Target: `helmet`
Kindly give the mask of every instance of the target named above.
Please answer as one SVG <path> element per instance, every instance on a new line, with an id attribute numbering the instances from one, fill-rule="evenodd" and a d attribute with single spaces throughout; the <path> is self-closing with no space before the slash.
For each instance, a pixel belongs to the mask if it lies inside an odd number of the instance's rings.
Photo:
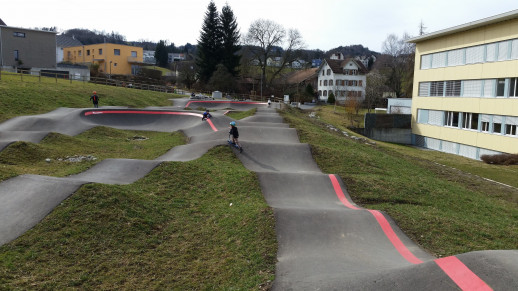
<path id="1" fill-rule="evenodd" d="M 207 112 L 209 112 L 208 108 L 206 111 Z"/>
<path id="2" fill-rule="evenodd" d="M 96 91 L 93 91 L 93 94 L 96 94 Z"/>
<path id="3" fill-rule="evenodd" d="M 235 123 L 237 122 L 234 121 L 230 122 L 231 127 L 232 126 L 235 126 L 237 124 Z"/>

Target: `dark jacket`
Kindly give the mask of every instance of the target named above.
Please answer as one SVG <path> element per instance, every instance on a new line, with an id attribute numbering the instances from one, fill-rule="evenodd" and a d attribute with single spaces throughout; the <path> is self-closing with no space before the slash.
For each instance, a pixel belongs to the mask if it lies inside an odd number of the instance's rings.
<path id="1" fill-rule="evenodd" d="M 235 138 L 239 138 L 238 128 L 234 126 L 231 126 L 231 128 L 229 132 L 229 134 L 230 134 Z"/>
<path id="2" fill-rule="evenodd" d="M 92 100 L 94 104 L 97 104 L 99 99 L 97 95 L 95 94 L 91 96 L 90 99 L 91 100 Z"/>

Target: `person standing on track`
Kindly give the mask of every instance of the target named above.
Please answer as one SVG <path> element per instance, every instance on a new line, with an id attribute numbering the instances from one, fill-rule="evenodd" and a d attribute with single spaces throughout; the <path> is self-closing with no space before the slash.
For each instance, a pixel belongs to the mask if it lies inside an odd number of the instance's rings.
<path id="1" fill-rule="evenodd" d="M 232 135 L 232 142 L 239 147 L 239 148 L 242 153 L 242 147 L 239 142 L 238 140 L 239 136 L 238 128 L 236 127 L 236 123 L 237 122 L 233 121 L 231 122 L 230 123 L 230 129 L 229 134 Z"/>
<path id="2" fill-rule="evenodd" d="M 98 104 L 99 98 L 97 95 L 96 91 L 93 91 L 93 94 L 90 98 L 91 102 L 92 101 L 95 108 L 98 108 Z"/>

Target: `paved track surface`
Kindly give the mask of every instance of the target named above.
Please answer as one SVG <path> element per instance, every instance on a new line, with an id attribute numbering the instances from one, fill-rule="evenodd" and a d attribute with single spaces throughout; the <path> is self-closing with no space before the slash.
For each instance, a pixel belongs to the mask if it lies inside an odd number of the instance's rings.
<path id="1" fill-rule="evenodd" d="M 140 179 L 163 161 L 186 161 L 199 158 L 211 148 L 226 143 L 230 118 L 222 114 L 229 108 L 243 110 L 258 107 L 256 115 L 238 121 L 241 142 L 246 150 L 237 156 L 248 169 L 257 172 L 266 201 L 274 209 L 279 247 L 277 256 L 278 260 L 273 290 L 514 290 L 518 290 L 518 250 L 485 251 L 473 252 L 437 259 L 422 250 L 403 234 L 391 218 L 381 212 L 362 208 L 352 202 L 340 177 L 322 173 L 312 158 L 309 145 L 299 143 L 296 131 L 287 127 L 276 112 L 264 104 L 224 102 L 199 102 L 187 104 L 191 100 L 179 100 L 173 107 L 138 110 L 123 108 L 102 108 L 91 110 L 61 108 L 43 115 L 16 118 L 0 124 L 0 150 L 12 142 L 19 140 L 38 142 L 50 132 L 74 135 L 99 125 L 124 129 L 147 130 L 170 132 L 181 130 L 189 137 L 189 144 L 176 147 L 155 160 L 106 159 L 86 172 L 64 178 L 24 175 L 0 183 L 0 245 L 14 239 L 35 225 L 56 206 L 85 183 L 128 184 Z M 188 106 L 192 108 L 202 107 L 214 109 L 210 122 L 201 122 L 201 112 L 177 110 Z"/>

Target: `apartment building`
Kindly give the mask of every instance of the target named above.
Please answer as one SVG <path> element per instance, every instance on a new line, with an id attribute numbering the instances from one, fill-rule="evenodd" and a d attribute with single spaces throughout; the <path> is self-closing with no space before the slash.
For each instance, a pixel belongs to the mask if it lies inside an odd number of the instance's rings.
<path id="1" fill-rule="evenodd" d="M 95 64 L 99 64 L 99 71 L 106 74 L 117 74 L 124 75 L 137 74 L 143 64 L 143 49 L 144 48 L 119 44 L 107 43 L 101 43 L 99 44 L 83 45 L 81 46 L 67 47 L 63 49 L 64 61 L 76 64 L 82 64 L 86 65 Z"/>
<path id="2" fill-rule="evenodd" d="M 412 125 L 413 141 L 416 145 L 444 152 L 460 155 L 479 160 L 481 155 L 488 155 L 502 153 L 518 153 L 518 9 L 509 12 L 413 38 L 407 41 L 416 44 L 416 50 L 412 110 Z"/>

